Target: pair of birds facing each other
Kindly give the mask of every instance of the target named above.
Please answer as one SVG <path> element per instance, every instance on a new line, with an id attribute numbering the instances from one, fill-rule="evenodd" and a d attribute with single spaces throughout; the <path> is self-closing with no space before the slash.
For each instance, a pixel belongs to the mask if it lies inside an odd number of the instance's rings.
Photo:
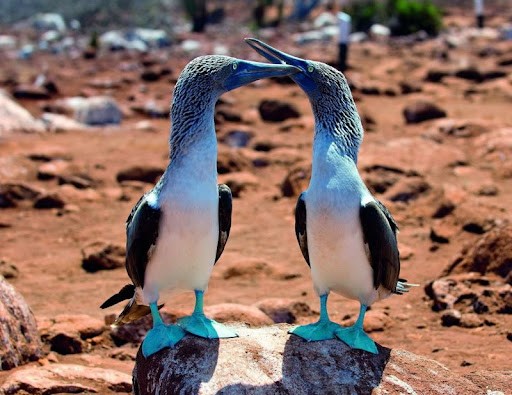
<path id="1" fill-rule="evenodd" d="M 289 75 L 309 96 L 315 119 L 312 172 L 309 188 L 297 200 L 295 230 L 301 251 L 310 268 L 315 289 L 320 298 L 321 309 L 320 318 L 316 323 L 295 328 L 290 332 L 309 341 L 317 341 L 338 338 L 352 347 L 377 353 L 376 345 L 363 331 L 363 321 L 367 306 L 394 293 L 406 293 L 412 285 L 399 278 L 399 256 L 396 237 L 397 225 L 386 208 L 372 196 L 360 178 L 357 168 L 357 157 L 363 134 L 361 122 L 346 80 L 342 73 L 323 63 L 296 58 L 255 39 L 246 39 L 247 44 L 273 63 L 251 62 L 223 56 L 205 56 L 194 59 L 185 67 L 176 84 L 171 111 L 170 162 L 164 174 L 152 190 L 143 196 L 132 210 L 127 221 L 127 248 L 126 267 L 132 282 L 102 304 L 103 309 L 128 299 L 128 303 L 113 325 L 121 325 L 151 313 L 154 322 L 141 347 L 146 357 L 165 347 L 173 347 L 187 332 L 206 338 L 226 338 L 238 336 L 232 330 L 206 317 L 203 312 L 203 298 L 213 266 L 222 253 L 228 238 L 231 224 L 231 193 L 227 185 L 218 185 L 216 168 L 217 146 L 214 124 L 214 105 L 221 94 L 261 78 Z M 160 290 L 177 287 L 195 290 L 196 302 L 192 315 L 179 320 L 177 325 L 165 325 L 159 313 L 158 299 Z M 327 312 L 327 298 L 331 290 L 361 303 L 360 316 L 352 327 L 345 328 L 331 321 Z"/>

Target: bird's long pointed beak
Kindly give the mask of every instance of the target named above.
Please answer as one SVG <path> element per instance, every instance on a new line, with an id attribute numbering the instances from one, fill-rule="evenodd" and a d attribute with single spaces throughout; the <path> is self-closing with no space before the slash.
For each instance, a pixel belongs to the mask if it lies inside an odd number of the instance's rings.
<path id="1" fill-rule="evenodd" d="M 300 69 L 294 66 L 285 64 L 272 64 L 241 60 L 237 62 L 237 67 L 225 81 L 224 84 L 225 89 L 229 91 L 263 78 L 271 77 L 286 76 L 300 72 Z"/>
<path id="2" fill-rule="evenodd" d="M 288 54 L 277 49 L 257 39 L 253 38 L 246 38 L 245 42 L 254 49 L 254 50 L 274 64 L 285 64 L 292 65 L 298 67 L 304 67 L 304 60 Z"/>

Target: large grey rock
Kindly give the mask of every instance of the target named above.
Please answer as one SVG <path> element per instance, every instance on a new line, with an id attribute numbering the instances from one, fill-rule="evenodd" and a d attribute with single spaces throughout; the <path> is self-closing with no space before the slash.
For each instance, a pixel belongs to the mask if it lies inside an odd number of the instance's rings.
<path id="1" fill-rule="evenodd" d="M 0 137 L 3 137 L 13 132 L 18 132 L 37 133 L 44 132 L 45 128 L 43 123 L 35 119 L 26 109 L 21 106 L 2 90 L 0 88 Z"/>
<path id="2" fill-rule="evenodd" d="M 66 111 L 74 113 L 75 120 L 83 124 L 98 126 L 112 124 L 119 124 L 122 119 L 122 113 L 117 103 L 113 98 L 106 96 L 97 96 L 88 98 L 78 97 L 74 97 L 63 99 L 57 102 L 57 105 Z"/>
<path id="3" fill-rule="evenodd" d="M 297 337 L 286 334 L 291 327 L 285 324 L 254 329 L 239 326 L 235 328 L 241 337 L 233 339 L 208 340 L 188 335 L 174 348 L 167 348 L 145 359 L 139 350 L 133 375 L 134 393 L 138 395 L 156 394 L 256 394 L 260 395 L 291 394 L 297 395 L 306 394 L 452 394 L 488 393 L 492 391 L 505 391 L 512 386 L 512 380 L 507 371 L 500 375 L 500 380 L 495 382 L 492 375 L 481 374 L 464 377 L 453 372 L 438 362 L 401 350 L 392 350 L 379 346 L 379 355 L 374 355 L 358 350 L 353 350 L 338 340 L 308 343 Z M 472 376 L 479 379 L 472 382 Z"/>
<path id="4" fill-rule="evenodd" d="M 0 370 L 7 370 L 23 364 L 27 362 L 39 359 L 42 354 L 39 336 L 35 319 L 29 307 L 22 296 L 0 275 Z"/>

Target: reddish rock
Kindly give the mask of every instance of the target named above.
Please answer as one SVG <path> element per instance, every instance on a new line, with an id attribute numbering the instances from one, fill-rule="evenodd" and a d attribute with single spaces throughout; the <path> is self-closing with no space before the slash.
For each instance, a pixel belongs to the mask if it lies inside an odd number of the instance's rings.
<path id="1" fill-rule="evenodd" d="M 423 178 L 419 177 L 405 177 L 407 178 L 402 178 L 395 183 L 388 189 L 386 190 L 385 197 L 389 200 L 395 202 L 407 202 L 418 199 L 421 196 L 430 190 L 430 186 Z"/>
<path id="2" fill-rule="evenodd" d="M 497 274 L 505 279 L 512 270 L 512 225 L 503 225 L 491 230 L 482 236 L 477 241 L 466 246 L 462 251 L 459 257 L 447 269 L 444 274 L 446 275 L 455 273 L 478 272 L 482 274 L 493 273 Z"/>
<path id="3" fill-rule="evenodd" d="M 443 365 L 430 359 L 401 350 L 392 350 L 379 346 L 377 355 L 351 349 L 338 339 L 319 342 L 306 342 L 301 338 L 287 334 L 290 326 L 283 325 L 253 329 L 239 326 L 234 328 L 241 336 L 236 339 L 222 339 L 214 341 L 188 335 L 173 348 L 167 348 L 145 359 L 139 349 L 133 374 L 134 392 L 140 395 L 151 394 L 158 390 L 162 394 L 193 393 L 203 395 L 216 393 L 231 394 L 251 394 L 270 395 L 339 393 L 341 388 L 352 394 L 390 394 L 401 393 L 434 394 L 474 394 L 497 390 L 506 391 L 512 384 L 512 379 L 508 373 L 501 373 L 496 381 L 491 373 L 474 373 L 465 377 L 451 371 Z"/>
<path id="4" fill-rule="evenodd" d="M 19 183 L 7 183 L 5 184 L 0 184 L 0 208 L 16 207 L 19 201 L 29 200 L 33 200 L 41 196 L 41 191 L 27 184 Z"/>
<path id="5" fill-rule="evenodd" d="M 44 163 L 39 167 L 37 173 L 37 178 L 41 180 L 48 180 L 53 179 L 59 176 L 65 175 L 70 166 L 69 161 L 59 160 L 55 160 Z"/>
<path id="6" fill-rule="evenodd" d="M 158 167 L 148 166 L 134 166 L 122 170 L 118 172 L 116 178 L 118 182 L 129 181 L 140 181 L 153 184 L 157 182 L 158 180 L 164 172 L 164 169 Z"/>
<path id="7" fill-rule="evenodd" d="M 284 197 L 290 197 L 299 196 L 303 191 L 307 189 L 311 175 L 311 167 L 300 166 L 291 170 L 288 174 L 283 181 L 281 185 L 281 192 Z"/>
<path id="8" fill-rule="evenodd" d="M 126 393 L 132 391 L 132 384 L 130 375 L 110 369 L 69 364 L 54 364 L 46 366 L 26 368 L 15 372 L 9 375 L 0 389 L 4 395 L 11 395 L 24 393 L 28 393 L 34 395 L 41 395 L 63 393 L 101 393 L 105 394 L 115 392 Z"/>
<path id="9" fill-rule="evenodd" d="M 419 123 L 427 120 L 446 117 L 446 112 L 442 109 L 433 103 L 426 101 L 416 101 L 406 106 L 403 111 L 403 114 L 407 123 Z"/>
<path id="10" fill-rule="evenodd" d="M 34 203 L 34 208 L 39 209 L 45 209 L 62 208 L 65 206 L 65 202 L 63 198 L 59 194 L 55 193 L 50 193 L 48 194 L 44 194 L 36 199 Z"/>
<path id="11" fill-rule="evenodd" d="M 0 276 L 0 370 L 8 370 L 26 363 L 32 361 L 39 359 L 43 354 L 36 323 L 34 316 L 24 299 L 4 278 Z"/>
<path id="12" fill-rule="evenodd" d="M 224 303 L 205 307 L 205 314 L 209 317 L 219 322 L 225 323 L 226 322 L 232 322 L 243 323 L 252 327 L 258 327 L 272 324 L 273 323 L 272 319 L 256 307 L 232 303 Z"/>
<path id="13" fill-rule="evenodd" d="M 246 190 L 250 188 L 256 188 L 259 184 L 259 180 L 254 174 L 247 172 L 234 172 L 232 173 L 224 174 L 219 177 L 219 182 L 227 185 L 231 189 L 232 197 L 236 198 L 240 197 L 241 193 Z"/>
<path id="14" fill-rule="evenodd" d="M 267 262 L 261 260 L 256 258 L 249 258 L 242 260 L 238 260 L 231 262 L 227 262 L 222 264 L 222 277 L 226 280 L 234 278 L 254 278 L 261 275 L 272 275 L 273 271 Z"/>
<path id="15" fill-rule="evenodd" d="M 265 121 L 270 122 L 281 122 L 291 118 L 299 118 L 300 114 L 297 108 L 292 104 L 284 102 L 277 100 L 263 100 L 259 105 L 259 110 L 261 118 Z"/>
<path id="16" fill-rule="evenodd" d="M 239 150 L 231 149 L 227 149 L 219 147 L 219 150 L 217 160 L 217 170 L 218 174 L 224 174 L 236 172 L 240 172 L 245 171 L 252 168 L 250 160 Z"/>
<path id="17" fill-rule="evenodd" d="M 82 268 L 89 272 L 95 272 L 101 270 L 109 270 L 124 267 L 125 263 L 125 256 L 126 252 L 124 246 L 116 245 L 102 241 L 96 241 L 82 248 Z"/>
<path id="18" fill-rule="evenodd" d="M 81 314 L 71 315 L 63 314 L 50 318 L 43 318 L 38 321 L 38 327 L 40 331 L 42 340 L 50 345 L 52 351 L 62 354 L 76 354 L 84 352 L 87 346 L 86 341 L 95 337 L 101 334 L 105 331 L 105 324 L 100 320 L 87 315 Z"/>
<path id="19" fill-rule="evenodd" d="M 3 259 L 0 259 L 0 276 L 2 276 L 6 279 L 12 279 L 18 277 L 19 271 L 17 267 L 13 264 Z"/>
<path id="20" fill-rule="evenodd" d="M 272 319 L 274 323 L 285 323 L 292 324 L 296 322 L 298 317 L 306 316 L 307 317 L 315 315 L 307 303 L 291 299 L 271 298 L 267 298 L 256 303 L 253 305 L 262 311 Z"/>

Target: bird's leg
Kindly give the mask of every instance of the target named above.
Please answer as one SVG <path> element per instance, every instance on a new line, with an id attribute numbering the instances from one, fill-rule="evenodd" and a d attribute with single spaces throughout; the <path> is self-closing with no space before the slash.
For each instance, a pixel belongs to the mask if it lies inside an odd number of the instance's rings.
<path id="1" fill-rule="evenodd" d="M 363 325 L 364 317 L 367 309 L 367 305 L 361 304 L 360 308 L 360 312 L 358 317 L 354 325 L 350 327 L 341 328 L 336 332 L 336 336 L 341 340 L 351 347 L 356 349 L 360 349 L 374 354 L 379 354 L 375 342 L 364 332 Z"/>
<path id="2" fill-rule="evenodd" d="M 142 350 L 143 354 L 146 358 L 166 347 L 174 347 L 185 335 L 183 329 L 176 325 L 171 324 L 169 325 L 165 325 L 159 312 L 156 301 L 150 304 L 151 313 L 153 321 L 153 328 L 147 333 L 142 345 Z"/>
<path id="3" fill-rule="evenodd" d="M 213 320 L 206 317 L 204 313 L 204 291 L 200 290 L 195 290 L 196 301 L 193 313 L 189 316 L 181 318 L 177 323 L 186 331 L 200 337 L 212 339 L 213 338 L 230 338 L 239 336 L 234 331 L 223 325 Z"/>
<path id="4" fill-rule="evenodd" d="M 320 296 L 320 319 L 315 323 L 294 328 L 288 332 L 303 338 L 308 341 L 316 341 L 334 339 L 336 331 L 341 328 L 338 324 L 332 322 L 329 318 L 327 310 L 327 303 L 328 293 L 327 293 Z"/>

